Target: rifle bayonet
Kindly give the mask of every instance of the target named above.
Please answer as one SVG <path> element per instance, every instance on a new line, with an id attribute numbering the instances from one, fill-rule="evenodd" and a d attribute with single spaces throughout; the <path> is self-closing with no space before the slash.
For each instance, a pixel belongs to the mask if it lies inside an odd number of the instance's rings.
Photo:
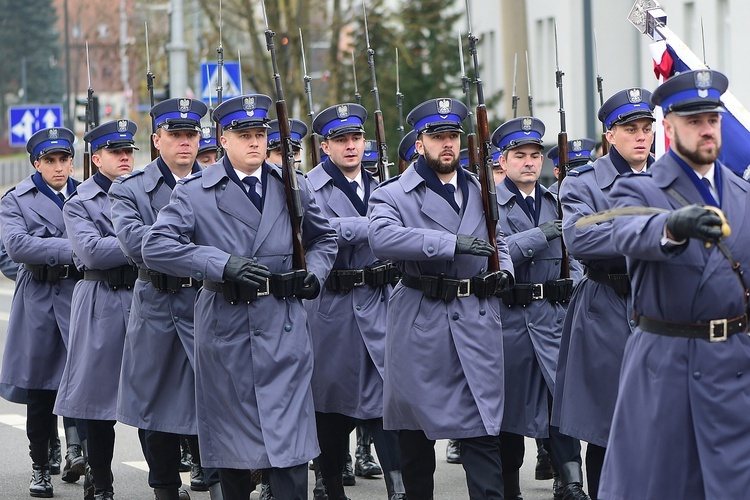
<path id="1" fill-rule="evenodd" d="M 370 45 L 369 32 L 367 22 L 365 2 L 362 1 L 364 19 L 364 23 L 367 46 L 367 53 L 368 63 L 371 72 L 372 86 L 371 92 L 373 92 L 375 109 L 374 114 L 376 139 L 378 150 L 377 173 L 381 183 L 389 178 L 389 174 L 388 170 L 389 166 L 385 130 L 382 113 L 380 106 L 379 93 L 377 85 L 374 56 L 375 52 Z"/>
<path id="2" fill-rule="evenodd" d="M 306 65 L 306 60 L 303 37 L 301 28 L 299 28 L 301 51 L 301 55 L 303 70 L 303 78 L 308 105 L 308 116 L 311 122 L 309 141 L 311 165 L 313 167 L 317 166 L 321 161 L 320 154 L 320 141 L 318 135 L 312 130 L 312 123 L 314 115 L 314 110 L 312 97 L 311 82 L 312 78 L 308 73 Z"/>

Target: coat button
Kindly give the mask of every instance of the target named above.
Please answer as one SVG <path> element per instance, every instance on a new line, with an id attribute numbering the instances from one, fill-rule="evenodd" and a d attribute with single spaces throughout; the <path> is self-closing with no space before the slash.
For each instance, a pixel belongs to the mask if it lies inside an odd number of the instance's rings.
<path id="1" fill-rule="evenodd" d="M 361 310 L 361 306 L 360 305 L 356 305 L 355 308 L 358 312 L 359 311 Z"/>
<path id="2" fill-rule="evenodd" d="M 434 248 L 433 246 L 429 246 L 427 249 L 427 251 L 431 253 L 434 252 Z"/>
<path id="3" fill-rule="evenodd" d="M 177 316 L 176 315 L 173 319 L 175 323 L 178 323 L 180 320 L 181 319 Z"/>
<path id="4" fill-rule="evenodd" d="M 528 327 L 530 328 L 534 328 L 534 324 L 535 323 L 531 322 L 529 324 L 528 322 Z"/>
<path id="5" fill-rule="evenodd" d="M 738 379 L 739 378 L 743 375 L 743 372 L 742 371 L 738 371 L 736 375 Z"/>
<path id="6" fill-rule="evenodd" d="M 203 280 L 203 274 L 201 272 L 197 272 L 195 275 L 195 279 L 201 281 L 199 280 Z"/>
<path id="7" fill-rule="evenodd" d="M 694 379 L 699 380 L 701 377 L 701 372 L 697 371 L 696 371 L 692 373 Z"/>
<path id="8" fill-rule="evenodd" d="M 455 313 L 452 315 L 452 319 L 454 320 L 458 320 L 460 317 L 461 316 L 457 313 Z"/>
<path id="9" fill-rule="evenodd" d="M 262 331 L 258 329 L 254 331 L 254 336 L 260 336 L 262 333 Z"/>
<path id="10" fill-rule="evenodd" d="M 526 252 L 526 253 L 528 256 L 532 256 L 533 255 L 533 251 L 532 249 L 528 249 Z"/>
<path id="11" fill-rule="evenodd" d="M 345 236 L 350 237 L 352 234 L 353 233 L 349 230 L 348 229 L 345 233 Z"/>
<path id="12" fill-rule="evenodd" d="M 484 316 L 486 314 L 486 310 L 481 308 L 479 312 L 480 316 Z"/>
<path id="13" fill-rule="evenodd" d="M 630 319 L 629 321 L 629 325 L 634 328 L 636 326 L 635 321 L 636 320 Z"/>
<path id="14" fill-rule="evenodd" d="M 220 187 L 221 190 L 225 190 L 227 186 L 226 184 L 221 184 Z"/>
<path id="15" fill-rule="evenodd" d="M 530 263 L 530 267 L 536 266 L 535 265 L 535 261 L 531 261 Z"/>
<path id="16" fill-rule="evenodd" d="M 289 324 L 285 324 L 284 327 L 285 332 L 290 332 L 292 330 L 292 326 Z"/>

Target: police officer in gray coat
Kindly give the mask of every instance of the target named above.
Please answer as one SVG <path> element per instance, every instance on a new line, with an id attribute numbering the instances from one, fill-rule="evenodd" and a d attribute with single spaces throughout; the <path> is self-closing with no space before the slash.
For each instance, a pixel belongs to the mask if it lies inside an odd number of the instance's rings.
<path id="1" fill-rule="evenodd" d="M 561 434 L 558 429 L 549 425 L 551 395 L 554 391 L 556 370 L 563 319 L 575 283 L 580 280 L 582 273 L 578 263 L 569 258 L 569 275 L 561 276 L 562 242 L 562 222 L 559 218 L 556 198 L 538 182 L 543 162 L 542 143 L 545 127 L 541 120 L 531 117 L 520 117 L 506 122 L 493 132 L 492 141 L 502 153 L 500 160 L 506 173 L 505 179 L 496 186 L 500 225 L 506 230 L 506 239 L 514 266 L 516 282 L 514 288 L 502 294 L 503 306 L 501 310 L 506 371 L 505 408 L 501 436 L 506 499 L 516 500 L 521 497 L 519 474 L 524 452 L 523 436 L 542 438 L 549 436 L 549 447 L 561 477 L 556 494 L 567 500 L 588 498 L 582 490 L 580 441 Z"/>
<path id="2" fill-rule="evenodd" d="M 371 194 L 369 241 L 376 258 L 395 260 L 403 274 L 389 301 L 386 331 L 384 395 L 384 428 L 399 430 L 402 470 L 407 498 L 414 500 L 433 498 L 435 461 L 434 440 L 452 438 L 461 439 L 461 457 L 466 476 L 471 498 L 503 498 L 499 434 L 503 413 L 503 354 L 499 299 L 493 294 L 512 283 L 512 263 L 499 224 L 497 228 L 497 244 L 501 270 L 491 275 L 493 281 L 479 287 L 488 267 L 487 257 L 497 250 L 487 242 L 488 234 L 478 181 L 458 165 L 462 122 L 469 111 L 459 100 L 440 98 L 429 100 L 412 110 L 406 119 L 418 133 L 416 144 L 420 157 L 397 178 L 383 184 Z"/>
<path id="3" fill-rule="evenodd" d="M 133 170 L 134 135 L 137 129 L 136 124 L 128 120 L 117 120 L 100 125 L 88 132 L 84 138 L 90 145 L 92 153 L 91 160 L 98 170 L 94 175 L 79 185 L 77 191 L 64 205 L 63 212 L 66 230 L 73 250 L 75 263 L 85 276 L 77 283 L 73 294 L 68 355 L 55 406 L 55 414 L 86 420 L 88 439 L 88 458 L 91 474 L 84 485 L 86 497 L 101 500 L 114 499 L 111 465 L 114 447 L 118 387 L 126 327 L 132 300 L 132 288 L 136 279 L 136 269 L 130 265 L 118 242 L 111 220 L 111 204 L 107 194 L 114 179 Z"/>
<path id="4" fill-rule="evenodd" d="M 49 448 L 52 428 L 56 427 L 57 417 L 53 415 L 53 407 L 66 359 L 72 292 L 80 274 L 73 265 L 71 245 L 67 238 L 62 212 L 64 200 L 75 192 L 78 182 L 69 177 L 74 153 L 72 132 L 64 128 L 48 128 L 35 133 L 27 143 L 30 160 L 37 172 L 22 181 L 5 195 L 0 203 L 0 221 L 2 225 L 3 242 L 10 258 L 20 264 L 11 311 L 0 379 L 0 395 L 6 399 L 27 405 L 27 431 L 32 462 L 31 497 L 53 497 L 53 489 L 50 478 Z M 64 480 L 74 482 L 83 472 L 84 462 L 76 429 L 72 420 L 65 419 L 67 443 L 74 455 L 69 458 Z M 70 471 L 71 460 L 76 470 Z"/>
<path id="5" fill-rule="evenodd" d="M 174 98 L 159 103 L 150 111 L 157 129 L 152 138 L 159 153 L 157 158 L 143 169 L 116 179 L 109 191 L 112 207 L 112 222 L 122 248 L 131 263 L 139 268 L 125 341 L 118 395 L 117 420 L 137 428 L 144 455 L 149 466 L 149 484 L 155 491 L 157 500 L 177 499 L 182 480 L 179 474 L 180 456 L 180 435 L 197 435 L 193 362 L 193 313 L 195 296 L 200 283 L 187 276 L 181 277 L 149 270 L 143 263 L 141 248 L 143 236 L 155 221 L 159 211 L 167 204 L 178 179 L 200 171 L 202 167 L 195 161 L 200 139 L 200 120 L 208 109 L 201 101 L 185 98 Z"/>
<path id="6" fill-rule="evenodd" d="M 319 113 L 313 122 L 313 130 L 323 137 L 322 148 L 329 158 L 307 174 L 307 182 L 323 214 L 337 232 L 339 253 L 319 298 L 306 303 L 316 359 L 312 382 L 321 455 L 319 461 L 328 497 L 332 500 L 346 499 L 341 474 L 347 454 L 349 435 L 359 420 L 374 421 L 374 441 L 384 470 L 389 500 L 402 499 L 404 494 L 398 457 L 398 438 L 395 432 L 382 430 L 383 400 L 383 372 L 387 303 L 396 269 L 387 261 L 377 261 L 369 246 L 367 209 L 370 196 L 378 184 L 361 164 L 365 149 L 364 128 L 367 112 L 364 107 L 356 104 L 338 104 Z"/>
<path id="7" fill-rule="evenodd" d="M 553 404 L 553 425 L 557 425 L 562 433 L 587 442 L 586 465 L 588 491 L 592 498 L 597 498 L 598 485 L 616 399 L 623 353 L 626 342 L 631 332 L 630 285 L 624 258 L 615 248 L 611 236 L 611 221 L 579 228 L 575 224 L 581 217 L 611 208 L 610 192 L 617 179 L 626 174 L 647 171 L 653 160 L 650 151 L 654 136 L 652 106 L 649 102 L 650 92 L 640 88 L 630 88 L 618 92 L 609 98 L 599 110 L 598 116 L 607 129 L 609 153 L 593 163 L 571 168 L 562 184 L 560 198 L 563 209 L 563 233 L 568 253 L 586 267 L 586 275 L 577 287 L 569 305 L 563 328 Z"/>
<path id="8" fill-rule="evenodd" d="M 203 280 L 203 287 L 197 296 L 195 306 L 195 364 L 197 413 L 202 466 L 218 468 L 224 498 L 247 500 L 254 486 L 250 469 L 269 469 L 269 478 L 275 499 L 286 500 L 307 498 L 307 462 L 319 454 L 310 381 L 312 374 L 312 346 L 302 299 L 315 299 L 336 257 L 336 235 L 312 197 L 300 172 L 298 176 L 304 213 L 301 223 L 301 238 L 306 251 L 307 271 L 292 269 L 292 232 L 280 169 L 266 162 L 266 126 L 270 97 L 257 94 L 240 96 L 223 102 L 214 112 L 224 131 L 221 141 L 226 153 L 222 160 L 178 183 L 169 204 L 162 209 L 143 242 L 142 256 L 147 267 L 155 271 Z"/>
<path id="9" fill-rule="evenodd" d="M 748 333 L 748 281 L 746 269 L 750 266 L 750 185 L 717 160 L 722 144 L 722 100 L 729 83 L 724 75 L 714 70 L 686 71 L 667 80 L 654 91 L 650 102 L 662 107 L 669 150 L 653 164 L 649 175 L 631 175 L 618 180 L 611 194 L 614 207 L 650 207 L 664 210 L 659 213 L 618 218 L 613 221 L 612 242 L 626 257 L 632 281 L 636 327 L 625 346 L 620 383 L 601 479 L 600 498 L 651 498 L 714 499 L 747 498 L 750 487 L 750 457 L 747 444 L 750 427 L 747 375 L 750 371 L 750 337 Z"/>

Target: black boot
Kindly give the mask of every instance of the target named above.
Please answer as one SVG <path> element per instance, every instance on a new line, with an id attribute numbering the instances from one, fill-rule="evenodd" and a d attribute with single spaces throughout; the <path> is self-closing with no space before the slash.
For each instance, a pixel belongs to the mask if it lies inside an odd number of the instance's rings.
<path id="1" fill-rule="evenodd" d="M 75 483 L 85 472 L 85 467 L 86 461 L 83 455 L 82 447 L 77 430 L 74 424 L 73 426 L 65 428 L 65 437 L 67 449 L 65 458 L 65 462 L 62 476 L 62 480 L 69 483 Z"/>
<path id="2" fill-rule="evenodd" d="M 85 467 L 85 471 L 83 484 L 84 496 L 84 500 L 94 500 L 95 496 L 95 486 L 93 478 L 90 467 L 89 468 L 88 463 Z"/>
<path id="3" fill-rule="evenodd" d="M 322 475 L 317 459 L 311 461 L 312 469 L 314 471 L 316 482 L 313 491 L 313 500 L 328 500 L 328 498 L 323 481 Z"/>
<path id="4" fill-rule="evenodd" d="M 343 483 L 344 486 L 352 486 L 356 485 L 356 480 L 354 471 L 353 471 L 351 454 L 347 452 L 347 458 L 344 467 L 342 471 Z"/>
<path id="5" fill-rule="evenodd" d="M 562 465 L 559 470 L 563 486 L 562 495 L 562 500 L 590 500 L 590 498 L 585 492 L 582 485 L 583 479 L 581 464 L 574 462 L 568 462 Z"/>
<path id="6" fill-rule="evenodd" d="M 371 447 L 372 437 L 369 426 L 370 425 L 364 424 L 356 427 L 357 437 L 357 446 L 355 454 L 355 475 L 366 478 L 371 478 L 376 475 L 379 475 L 383 473 L 382 469 L 375 460 L 371 452 Z"/>
<path id="7" fill-rule="evenodd" d="M 344 491 L 342 475 L 332 477 L 323 479 L 323 483 L 329 500 L 350 500 L 346 496 Z"/>
<path id="8" fill-rule="evenodd" d="M 52 422 L 53 423 L 49 443 L 49 466 L 51 475 L 59 475 L 62 461 L 61 450 L 61 445 L 57 423 L 57 417 L 55 417 Z"/>
<path id="9" fill-rule="evenodd" d="M 406 496 L 405 487 L 403 483 L 402 475 L 400 470 L 395 470 L 386 472 L 384 477 L 385 479 L 388 497 L 388 500 L 406 500 Z"/>
<path id="10" fill-rule="evenodd" d="M 535 470 L 535 480 L 548 480 L 553 478 L 554 476 L 550 459 L 549 453 L 545 448 L 542 439 L 536 439 L 537 447 L 537 460 Z"/>
<path id="11" fill-rule="evenodd" d="M 186 489 L 185 489 L 181 487 L 179 488 L 178 489 L 178 496 L 179 500 L 190 500 L 190 496 Z"/>
<path id="12" fill-rule="evenodd" d="M 520 480 L 519 469 L 514 471 L 503 471 L 503 476 L 504 496 L 505 500 L 523 500 L 520 487 Z"/>
<path id="13" fill-rule="evenodd" d="M 51 482 L 50 471 L 48 466 L 34 464 L 32 467 L 32 474 L 29 489 L 30 496 L 38 498 L 53 498 L 53 488 Z"/>
<path id="14" fill-rule="evenodd" d="M 189 446 L 188 441 L 184 436 L 180 436 L 181 456 L 179 470 L 181 472 L 190 472 L 192 463 L 192 458 Z"/>
<path id="15" fill-rule="evenodd" d="M 446 449 L 446 462 L 453 464 L 461 464 L 460 453 L 460 441 L 452 439 L 451 438 L 448 442 Z"/>
<path id="16" fill-rule="evenodd" d="M 180 494 L 178 488 L 155 488 L 154 491 L 155 496 L 155 500 L 180 500 Z"/>
<path id="17" fill-rule="evenodd" d="M 190 489 L 194 491 L 208 491 L 208 486 L 205 481 L 204 471 L 201 465 L 196 463 L 191 464 L 190 481 Z"/>

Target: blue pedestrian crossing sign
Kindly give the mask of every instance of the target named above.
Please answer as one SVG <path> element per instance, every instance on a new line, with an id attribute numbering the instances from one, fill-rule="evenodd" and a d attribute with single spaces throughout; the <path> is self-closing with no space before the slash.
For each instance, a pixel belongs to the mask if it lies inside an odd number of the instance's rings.
<path id="1" fill-rule="evenodd" d="M 24 147 L 31 136 L 36 132 L 44 128 L 59 127 L 63 126 L 62 109 L 62 105 L 54 104 L 49 105 L 22 105 L 9 107 L 9 145 L 15 147 Z"/>
<path id="2" fill-rule="evenodd" d="M 222 99 L 224 100 L 241 95 L 241 72 L 239 62 L 234 62 L 230 61 L 223 64 L 222 81 Z M 201 63 L 202 84 L 201 99 L 207 104 L 213 104 L 215 107 L 217 103 L 218 67 L 218 63 Z"/>

